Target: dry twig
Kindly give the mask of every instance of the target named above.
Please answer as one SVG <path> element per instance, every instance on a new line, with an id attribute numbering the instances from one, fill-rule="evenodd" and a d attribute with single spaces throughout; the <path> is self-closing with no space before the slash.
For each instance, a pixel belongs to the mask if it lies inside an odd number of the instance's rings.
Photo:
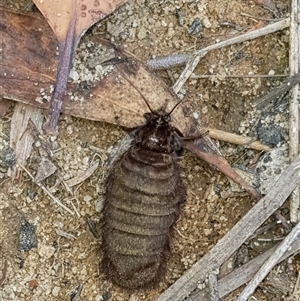
<path id="1" fill-rule="evenodd" d="M 300 155 L 298 155 L 286 171 L 281 176 L 271 189 L 269 193 L 256 204 L 230 231 L 205 255 L 190 269 L 171 286 L 156 299 L 156 301 L 168 301 L 166 300 L 178 301 L 182 300 L 188 296 L 197 286 L 198 281 L 200 281 L 207 276 L 209 272 L 219 268 L 222 263 L 226 260 L 246 241 L 263 222 L 267 219 L 282 205 L 293 190 L 300 181 Z"/>
<path id="2" fill-rule="evenodd" d="M 271 75 L 267 74 L 235 74 L 237 75 L 230 74 L 226 74 L 224 77 L 225 78 L 282 78 L 282 77 L 286 78 L 288 76 L 285 74 L 275 74 Z M 189 77 L 192 79 L 204 79 L 208 78 L 217 77 L 220 75 L 216 74 L 211 74 L 195 75 L 193 74 Z M 223 77 L 223 75 L 221 76 Z"/>
<path id="3" fill-rule="evenodd" d="M 262 254 L 259 255 L 240 267 L 237 268 L 230 273 L 219 279 L 218 283 L 219 297 L 221 298 L 227 295 L 235 290 L 239 287 L 251 280 L 265 261 L 274 253 L 279 243 Z M 291 247 L 287 250 L 277 263 L 277 264 L 294 254 L 300 250 L 300 240 L 297 240 L 292 243 Z M 191 295 L 186 301 L 194 301 L 199 300 L 199 296 L 201 295 L 201 290 L 195 290 Z"/>
<path id="4" fill-rule="evenodd" d="M 290 92 L 289 115 L 289 157 L 291 162 L 298 154 L 299 134 L 299 123 L 298 100 L 298 93 L 299 85 L 296 85 Z M 298 59 L 299 54 L 298 27 L 298 18 L 300 19 L 298 15 L 298 0 L 291 0 L 291 14 L 290 31 L 289 60 L 290 76 L 293 76 L 299 72 Z M 290 221 L 296 223 L 300 218 L 299 210 L 300 208 L 300 200 L 299 187 L 296 187 L 293 193 L 290 197 Z"/>
<path id="5" fill-rule="evenodd" d="M 266 261 L 261 267 L 252 280 L 251 280 L 243 291 L 238 298 L 237 301 L 247 301 L 248 299 L 255 290 L 257 287 L 270 271 L 277 263 L 284 254 L 290 247 L 293 242 L 297 239 L 299 239 L 300 231 L 300 221 L 292 230 L 275 251 Z"/>
<path id="6" fill-rule="evenodd" d="M 268 146 L 263 144 L 258 141 L 253 141 L 253 138 L 239 135 L 211 128 L 203 128 L 204 131 L 208 131 L 211 138 L 218 140 L 223 141 L 234 144 L 247 146 L 249 148 L 254 149 L 260 151 L 269 151 L 272 149 Z"/>
<path id="7" fill-rule="evenodd" d="M 254 31 L 248 32 L 239 36 L 231 38 L 209 46 L 204 48 L 197 51 L 190 57 L 186 66 L 177 81 L 173 86 L 174 93 L 178 93 L 186 81 L 192 73 L 202 57 L 208 52 L 217 49 L 235 44 L 240 43 L 260 37 L 287 28 L 290 24 L 290 17 L 285 19 L 256 30 Z"/>

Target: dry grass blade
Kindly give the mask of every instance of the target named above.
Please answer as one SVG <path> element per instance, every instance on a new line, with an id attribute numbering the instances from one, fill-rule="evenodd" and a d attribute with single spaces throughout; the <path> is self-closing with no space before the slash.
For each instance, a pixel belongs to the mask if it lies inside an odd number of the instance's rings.
<path id="1" fill-rule="evenodd" d="M 222 263 L 226 260 L 253 234 L 255 230 L 281 206 L 299 182 L 300 180 L 300 155 L 298 155 L 292 163 L 270 190 L 270 192 L 257 203 L 231 230 L 205 255 L 189 270 L 171 286 L 156 299 L 156 301 L 165 301 L 169 300 L 176 301 L 180 301 L 187 297 L 197 286 L 198 281 L 203 279 L 212 271 L 219 268 Z"/>
<path id="2" fill-rule="evenodd" d="M 279 86 L 275 88 L 269 93 L 268 94 L 261 97 L 257 100 L 255 101 L 254 106 L 259 109 L 266 108 L 268 105 L 276 100 L 276 98 L 282 95 L 291 90 L 291 88 L 292 88 L 300 83 L 300 73 L 297 73 L 297 74 L 288 79 L 288 80 Z"/>
<path id="3" fill-rule="evenodd" d="M 40 183 L 35 181 L 33 175 L 23 166 L 19 164 L 20 167 L 28 174 L 32 181 L 42 189 L 44 193 L 50 197 L 56 204 L 65 210 L 69 213 L 73 215 L 74 213 L 67 207 L 58 200 L 46 187 Z"/>
<path id="4" fill-rule="evenodd" d="M 70 301 L 79 301 L 81 298 L 81 294 L 83 290 L 84 286 L 84 283 L 83 283 L 79 285 L 75 290 L 71 292 Z"/>
<path id="5" fill-rule="evenodd" d="M 99 166 L 99 162 L 96 162 L 85 171 L 81 173 L 75 177 L 72 178 L 64 182 L 70 187 L 77 185 L 82 182 L 86 179 L 91 176 L 98 167 Z"/>

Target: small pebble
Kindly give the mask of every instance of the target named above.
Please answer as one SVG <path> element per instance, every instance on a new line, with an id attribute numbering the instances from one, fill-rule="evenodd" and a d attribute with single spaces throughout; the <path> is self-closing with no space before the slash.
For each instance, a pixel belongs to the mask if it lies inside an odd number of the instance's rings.
<path id="1" fill-rule="evenodd" d="M 38 283 L 36 279 L 32 279 L 28 281 L 27 284 L 29 289 L 32 290 L 37 288 L 38 287 Z"/>
<path id="2" fill-rule="evenodd" d="M 31 199 L 29 200 L 33 200 L 36 194 L 37 193 L 29 188 L 27 190 L 27 196 Z"/>
<path id="3" fill-rule="evenodd" d="M 199 114 L 197 112 L 193 112 L 193 116 L 196 120 L 197 119 L 199 118 Z"/>
<path id="4" fill-rule="evenodd" d="M 90 202 L 93 198 L 91 196 L 87 195 L 85 195 L 83 199 L 84 199 L 85 202 Z"/>
<path id="5" fill-rule="evenodd" d="M 162 19 L 161 24 L 163 27 L 167 27 L 169 25 L 163 20 Z"/>
<path id="6" fill-rule="evenodd" d="M 89 163 L 89 157 L 87 156 L 85 157 L 84 157 L 82 161 L 83 165 L 88 165 Z"/>
<path id="7" fill-rule="evenodd" d="M 56 286 L 55 286 L 52 291 L 52 295 L 55 297 L 57 297 L 59 295 L 60 287 Z"/>
<path id="8" fill-rule="evenodd" d="M 50 258 L 54 255 L 55 251 L 55 248 L 53 246 L 45 245 L 41 245 L 38 249 L 38 254 L 39 254 L 41 258 L 45 259 L 49 259 Z"/>
<path id="9" fill-rule="evenodd" d="M 283 129 L 277 125 L 275 124 L 268 125 L 264 125 L 261 123 L 260 123 L 257 129 L 258 139 L 263 143 L 271 147 L 274 147 L 278 145 L 283 139 Z"/>
<path id="10" fill-rule="evenodd" d="M 207 17 L 204 17 L 202 21 L 203 26 L 206 28 L 211 28 L 212 24 L 211 26 L 211 23 Z"/>
<path id="11" fill-rule="evenodd" d="M 275 71 L 274 70 L 270 70 L 268 73 L 268 75 L 272 76 L 275 75 Z"/>
<path id="12" fill-rule="evenodd" d="M 11 167 L 16 163 L 16 159 L 14 150 L 12 148 L 8 147 L 4 148 L 0 151 L 0 160 L 5 167 Z"/>
<path id="13" fill-rule="evenodd" d="M 41 145 L 40 141 L 36 141 L 35 143 L 35 147 L 37 147 L 37 148 L 41 146 Z"/>
<path id="14" fill-rule="evenodd" d="M 202 113 L 205 114 L 209 111 L 208 110 L 207 106 L 204 106 L 202 109 Z"/>
<path id="15" fill-rule="evenodd" d="M 138 32 L 137 36 L 139 40 L 142 40 L 146 38 L 146 30 L 143 26 Z"/>

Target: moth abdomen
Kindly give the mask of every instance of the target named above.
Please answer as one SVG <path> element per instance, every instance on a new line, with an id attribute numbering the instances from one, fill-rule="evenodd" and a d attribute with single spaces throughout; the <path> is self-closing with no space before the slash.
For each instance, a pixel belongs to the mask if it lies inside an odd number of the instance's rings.
<path id="1" fill-rule="evenodd" d="M 104 253 L 103 260 L 103 266 L 106 274 L 115 284 L 130 289 L 149 287 L 157 283 L 164 274 L 166 259 L 169 253 L 169 241 L 173 226 L 178 217 L 181 203 L 185 200 L 185 192 L 180 175 L 180 168 L 177 162 L 178 138 L 173 129 L 169 124 L 169 116 L 163 114 L 156 116 L 154 111 L 152 118 L 147 117 L 148 123 L 137 131 L 136 136 L 130 148 L 113 165 L 107 179 L 107 186 L 103 211 L 103 224 L 102 233 L 103 243 L 102 248 Z M 176 150 L 171 145 L 175 138 L 176 142 Z"/>

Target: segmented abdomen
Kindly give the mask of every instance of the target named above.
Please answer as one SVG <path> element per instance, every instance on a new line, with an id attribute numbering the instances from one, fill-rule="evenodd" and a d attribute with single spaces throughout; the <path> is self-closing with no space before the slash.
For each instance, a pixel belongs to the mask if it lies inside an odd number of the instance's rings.
<path id="1" fill-rule="evenodd" d="M 169 250 L 170 231 L 178 217 L 180 204 L 185 200 L 185 192 L 180 175 L 180 169 L 176 161 L 171 155 L 146 151 L 132 146 L 114 165 L 108 177 L 106 195 L 103 213 L 103 224 L 102 231 L 103 242 L 102 246 L 104 254 L 103 265 L 106 274 L 115 284 L 128 288 L 148 287 L 157 283 L 164 274 L 166 260 Z"/>

